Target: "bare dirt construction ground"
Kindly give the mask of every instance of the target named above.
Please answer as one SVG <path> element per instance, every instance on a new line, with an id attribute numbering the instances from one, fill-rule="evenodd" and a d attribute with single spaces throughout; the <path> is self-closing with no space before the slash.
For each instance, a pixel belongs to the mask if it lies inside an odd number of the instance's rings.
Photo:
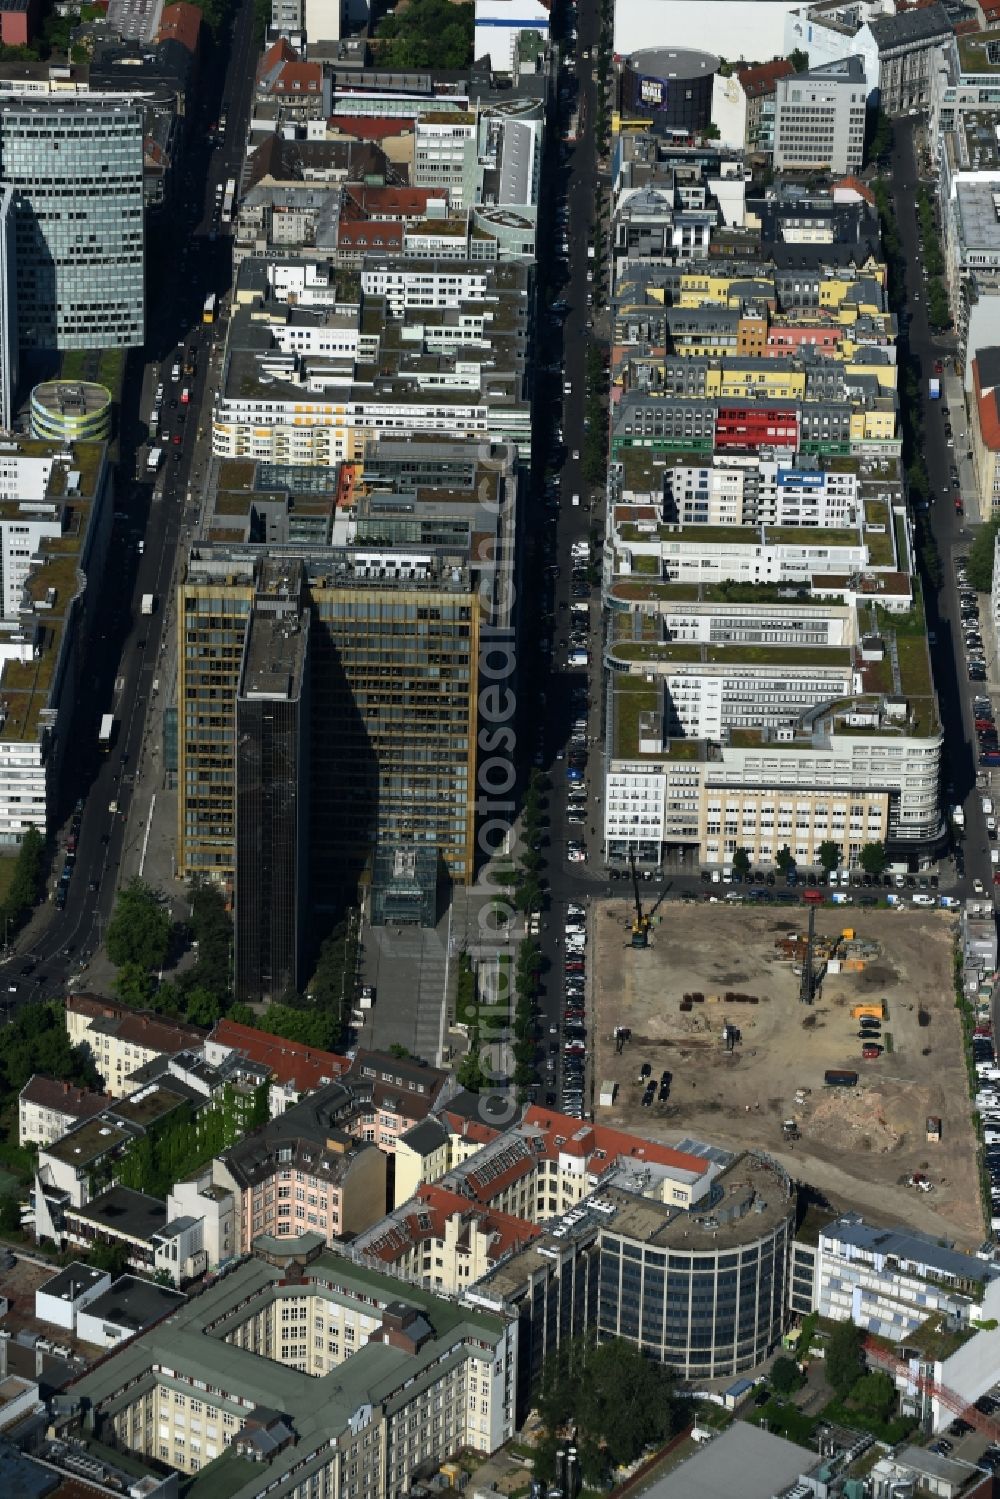
<path id="1" fill-rule="evenodd" d="M 610 900 L 595 907 L 592 930 L 596 1118 L 670 1142 L 691 1134 L 730 1148 L 759 1147 L 778 1157 L 794 1177 L 817 1187 L 837 1207 L 849 1205 L 975 1246 L 984 1236 L 967 1075 L 953 988 L 954 921 L 946 912 L 819 910 L 815 933 L 832 940 L 849 927 L 869 950 L 859 970 L 827 974 L 812 1006 L 801 1003 L 799 971 L 775 943 L 807 932 L 808 912 L 803 906 L 760 909 L 704 903 L 662 906 L 645 951 L 629 948 L 630 906 Z M 854 1004 L 884 1001 L 883 1055 L 865 1062 Z M 668 1100 L 643 1107 L 640 1068 L 648 1062 L 657 1083 L 665 1070 L 671 1075 Z M 856 1090 L 824 1086 L 827 1068 L 850 1068 L 860 1075 Z M 604 1079 L 620 1085 L 614 1107 L 600 1107 L 597 1088 Z M 926 1194 L 904 1184 L 911 1172 L 926 1172 L 935 1189 Z M 942 1118 L 942 1140 L 928 1144 L 925 1120 L 933 1114 Z M 632 1041 L 616 1055 L 614 1027 L 631 1027 Z M 739 1028 L 742 1037 L 730 1052 L 722 1035 L 727 1022 Z M 782 1121 L 796 1120 L 799 1140 L 785 1140 Z M 724 1001 L 726 991 L 757 997 L 757 1003 Z M 679 1006 L 686 993 L 705 996 L 684 1013 Z"/>

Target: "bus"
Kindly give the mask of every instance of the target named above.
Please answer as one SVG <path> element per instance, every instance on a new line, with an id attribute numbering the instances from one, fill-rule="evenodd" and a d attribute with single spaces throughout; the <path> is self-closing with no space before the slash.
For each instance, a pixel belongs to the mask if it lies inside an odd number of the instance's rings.
<path id="1" fill-rule="evenodd" d="M 226 181 L 221 216 L 222 224 L 232 224 L 236 189 L 235 179 L 231 178 Z"/>
<path id="2" fill-rule="evenodd" d="M 106 752 L 110 749 L 113 734 L 114 724 L 114 719 L 112 714 L 104 714 L 101 720 L 98 740 L 99 746 L 102 751 Z"/>
<path id="3" fill-rule="evenodd" d="M 217 307 L 217 297 L 215 293 L 210 293 L 205 300 L 203 310 L 203 323 L 209 325 L 214 323 L 216 317 Z"/>

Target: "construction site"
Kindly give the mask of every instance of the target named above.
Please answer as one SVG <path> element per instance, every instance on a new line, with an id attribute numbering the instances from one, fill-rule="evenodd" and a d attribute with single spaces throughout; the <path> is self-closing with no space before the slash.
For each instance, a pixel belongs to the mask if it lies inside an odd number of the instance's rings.
<path id="1" fill-rule="evenodd" d="M 731 1148 L 760 1147 L 775 1155 L 794 1176 L 817 1187 L 834 1205 L 876 1210 L 971 1247 L 981 1242 L 984 1231 L 963 1039 L 954 997 L 953 961 L 956 921 L 946 912 L 801 907 L 761 908 L 703 903 L 663 904 L 651 920 L 634 902 L 610 900 L 595 905 L 592 926 L 595 1101 L 596 1117 L 668 1141 L 695 1134 Z"/>

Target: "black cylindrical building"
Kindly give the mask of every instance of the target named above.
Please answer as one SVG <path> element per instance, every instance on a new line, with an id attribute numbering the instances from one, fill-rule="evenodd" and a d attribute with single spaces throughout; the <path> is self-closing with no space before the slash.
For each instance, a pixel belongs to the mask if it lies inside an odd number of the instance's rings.
<path id="1" fill-rule="evenodd" d="M 707 126 L 711 118 L 713 82 L 720 65 L 720 57 L 705 52 L 682 49 L 655 48 L 634 52 L 625 63 L 622 75 L 622 103 L 624 111 L 633 115 L 652 116 L 656 124 L 667 128 L 682 129 L 695 133 Z"/>

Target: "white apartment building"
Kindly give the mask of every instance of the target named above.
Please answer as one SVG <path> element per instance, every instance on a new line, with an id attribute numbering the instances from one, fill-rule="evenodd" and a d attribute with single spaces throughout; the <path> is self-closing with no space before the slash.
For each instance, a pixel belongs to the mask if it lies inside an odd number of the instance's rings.
<path id="1" fill-rule="evenodd" d="M 108 1095 L 77 1087 L 71 1083 L 36 1073 L 30 1078 L 19 1094 L 18 1120 L 18 1142 L 21 1147 L 36 1145 L 45 1146 L 60 1138 L 77 1125 L 101 1112 L 112 1101 Z"/>
<path id="2" fill-rule="evenodd" d="M 664 515 L 683 524 L 744 527 L 756 525 L 781 526 L 853 527 L 858 523 L 861 490 L 858 461 L 849 459 L 831 468 L 811 468 L 803 464 L 749 455 L 743 458 L 718 455 L 699 465 L 688 460 L 668 465 L 664 471 Z"/>
<path id="3" fill-rule="evenodd" d="M 73 1046 L 83 1045 L 89 1050 L 108 1093 L 117 1098 L 126 1097 L 140 1086 L 131 1076 L 160 1057 L 173 1056 L 189 1049 L 198 1050 L 204 1043 L 207 1032 L 89 994 L 70 993 L 65 1001 L 65 1022 L 68 1039 Z"/>
<path id="4" fill-rule="evenodd" d="M 368 257 L 361 271 L 362 292 L 366 296 L 384 297 L 392 317 L 401 318 L 410 309 L 436 309 L 453 308 L 487 299 L 491 276 L 489 269 L 471 264 L 438 264 L 424 260 L 414 261 Z"/>
<path id="5" fill-rule="evenodd" d="M 759 529 L 723 526 L 693 526 L 689 528 L 639 519 L 618 528 L 615 546 L 615 559 L 619 578 L 653 576 L 677 583 L 722 583 L 727 582 L 807 584 L 814 578 L 829 574 L 841 577 L 858 572 L 868 562 L 868 550 L 859 533 L 846 529 L 785 528 Z"/>
<path id="6" fill-rule="evenodd" d="M 478 119 L 473 110 L 453 111 L 422 115 L 417 119 L 415 147 L 413 186 L 419 188 L 443 188 L 447 193 L 451 209 L 460 211 L 474 206 L 478 181 Z"/>
<path id="7" fill-rule="evenodd" d="M 849 1213 L 819 1230 L 816 1246 L 795 1244 L 792 1257 L 802 1264 L 801 1279 L 812 1278 L 812 1309 L 835 1321 L 851 1320 L 867 1331 L 894 1342 L 904 1341 L 936 1312 L 968 1327 L 973 1320 L 988 1321 L 1000 1317 L 1000 1265 L 956 1250 L 945 1242 L 906 1228 L 888 1229 L 865 1222 L 859 1214 Z"/>

